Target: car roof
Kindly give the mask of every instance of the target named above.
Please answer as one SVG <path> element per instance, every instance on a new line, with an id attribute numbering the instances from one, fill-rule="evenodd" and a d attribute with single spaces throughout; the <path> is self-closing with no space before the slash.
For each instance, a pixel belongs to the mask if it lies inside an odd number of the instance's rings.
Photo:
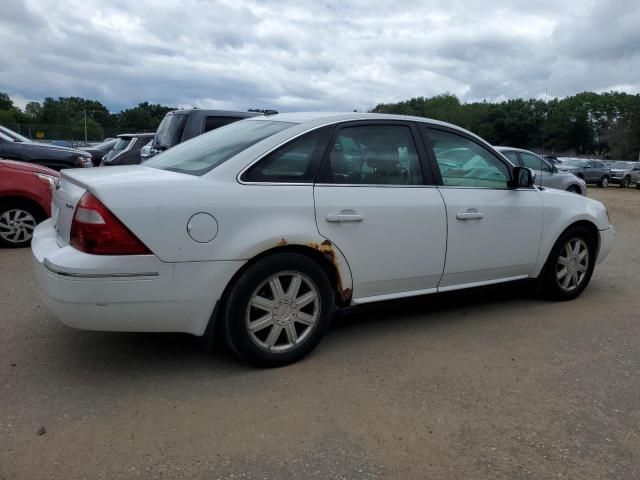
<path id="1" fill-rule="evenodd" d="M 235 111 L 221 110 L 203 109 L 196 108 L 192 109 L 180 109 L 171 111 L 167 113 L 167 115 L 180 114 L 188 114 L 192 112 L 198 112 L 204 115 L 209 116 L 220 116 L 231 117 L 246 118 L 258 116 L 263 116 L 263 114 L 258 112 L 247 112 Z"/>
<path id="2" fill-rule="evenodd" d="M 515 147 L 501 146 L 494 146 L 495 149 L 499 151 L 514 151 L 528 153 L 540 156 L 534 152 L 528 150 Z"/>
<path id="3" fill-rule="evenodd" d="M 119 133 L 118 138 L 129 138 L 127 139 L 136 138 L 147 138 L 152 139 L 155 135 L 155 133 L 128 133 L 126 134 L 120 134 Z"/>
<path id="4" fill-rule="evenodd" d="M 430 118 L 404 115 L 375 113 L 351 112 L 342 113 L 340 112 L 297 112 L 293 113 L 282 113 L 255 117 L 244 120 L 247 121 L 278 121 L 310 126 L 309 128 L 343 122 L 352 121 L 390 120 L 429 123 L 431 125 L 447 127 L 463 132 L 481 141 L 486 144 L 487 142 L 473 133 L 455 125 Z"/>

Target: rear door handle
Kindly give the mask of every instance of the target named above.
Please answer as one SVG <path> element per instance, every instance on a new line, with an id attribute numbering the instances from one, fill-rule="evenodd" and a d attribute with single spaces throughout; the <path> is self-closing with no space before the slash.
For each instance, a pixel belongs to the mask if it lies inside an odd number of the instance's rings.
<path id="1" fill-rule="evenodd" d="M 457 213 L 456 217 L 457 219 L 462 221 L 471 220 L 479 220 L 483 218 L 484 217 L 484 213 L 476 211 L 464 211 L 466 212 L 461 212 Z"/>
<path id="2" fill-rule="evenodd" d="M 354 214 L 350 214 L 341 213 L 339 214 L 328 214 L 326 218 L 327 222 L 360 222 L 364 219 L 363 215 L 352 213 Z"/>

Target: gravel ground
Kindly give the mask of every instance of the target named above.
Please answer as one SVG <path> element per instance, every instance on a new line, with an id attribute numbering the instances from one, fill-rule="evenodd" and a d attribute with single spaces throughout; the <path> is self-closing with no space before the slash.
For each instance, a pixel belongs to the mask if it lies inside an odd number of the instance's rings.
<path id="1" fill-rule="evenodd" d="M 315 479 L 436 478 L 510 479 L 521 478 L 628 479 L 640 477 L 640 289 L 640 191 L 615 188 L 590 190 L 590 195 L 606 202 L 617 231 L 616 245 L 607 262 L 596 270 L 590 286 L 576 302 L 554 303 L 529 299 L 510 286 L 372 305 L 341 314 L 320 346 L 309 358 L 293 366 L 274 370 L 257 370 L 238 364 L 224 349 L 207 355 L 194 338 L 181 335 L 96 333 L 71 330 L 54 320 L 36 294 L 28 250 L 0 250 L 0 479 L 106 478 Z"/>

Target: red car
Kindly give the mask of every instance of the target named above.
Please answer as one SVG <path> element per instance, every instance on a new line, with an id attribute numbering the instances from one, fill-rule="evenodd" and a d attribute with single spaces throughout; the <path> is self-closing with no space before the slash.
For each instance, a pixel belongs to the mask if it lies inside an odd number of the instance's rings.
<path id="1" fill-rule="evenodd" d="M 23 247 L 30 243 L 35 225 L 51 216 L 52 189 L 59 176 L 58 172 L 48 168 L 34 164 L 0 159 L 0 246 Z"/>

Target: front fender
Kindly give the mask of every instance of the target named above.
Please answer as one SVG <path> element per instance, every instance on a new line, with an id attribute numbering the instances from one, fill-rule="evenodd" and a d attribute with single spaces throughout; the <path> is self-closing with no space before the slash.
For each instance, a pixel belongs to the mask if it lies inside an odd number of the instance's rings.
<path id="1" fill-rule="evenodd" d="M 579 222 L 589 222 L 599 231 L 607 230 L 610 226 L 605 207 L 601 202 L 571 193 L 557 190 L 546 190 L 540 193 L 544 209 L 543 232 L 538 260 L 531 277 L 537 277 L 542 270 L 553 247 L 558 239 L 567 228 Z"/>

